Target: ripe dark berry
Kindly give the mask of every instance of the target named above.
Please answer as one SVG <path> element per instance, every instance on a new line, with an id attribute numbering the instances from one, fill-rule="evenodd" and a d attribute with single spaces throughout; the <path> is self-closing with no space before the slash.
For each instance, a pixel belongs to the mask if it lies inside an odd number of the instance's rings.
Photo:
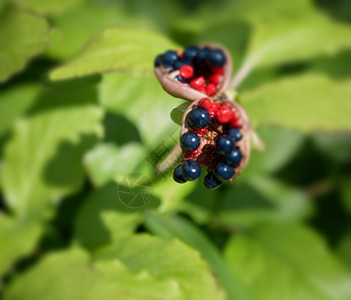
<path id="1" fill-rule="evenodd" d="M 232 128 L 227 132 L 228 136 L 229 136 L 235 141 L 240 141 L 242 138 L 242 134 L 241 136 L 240 129 L 238 128 Z"/>
<path id="2" fill-rule="evenodd" d="M 166 52 L 165 53 L 163 56 L 163 63 L 164 65 L 168 65 L 173 66 L 175 63 L 179 58 L 178 54 L 174 51 L 172 50 L 170 50 Z"/>
<path id="3" fill-rule="evenodd" d="M 234 173 L 234 168 L 226 163 L 221 162 L 219 163 L 218 163 L 215 169 L 215 176 L 221 181 L 226 181 L 233 177 Z"/>
<path id="4" fill-rule="evenodd" d="M 183 165 L 182 166 L 182 174 L 183 178 L 189 181 L 192 181 L 198 178 L 201 174 L 201 167 L 199 163 L 193 160 L 189 160 L 191 159 L 184 161 Z"/>
<path id="5" fill-rule="evenodd" d="M 182 171 L 182 166 L 181 164 L 177 166 L 174 170 L 173 174 L 173 178 L 176 182 L 180 183 L 184 183 L 187 181 L 183 178 Z"/>
<path id="6" fill-rule="evenodd" d="M 209 112 L 205 109 L 198 107 L 197 107 L 190 112 L 187 117 L 188 119 L 189 125 L 193 128 L 203 128 L 209 125 L 210 121 L 210 116 Z"/>
<path id="7" fill-rule="evenodd" d="M 197 134 L 196 134 L 192 132 L 186 132 L 188 133 L 183 134 L 180 139 L 181 148 L 185 151 L 193 151 L 197 149 L 199 147 L 200 143 L 200 139 Z"/>
<path id="8" fill-rule="evenodd" d="M 204 177 L 204 181 L 203 182 L 206 188 L 210 189 L 214 189 L 220 186 L 222 183 L 219 179 L 218 180 L 212 172 L 210 172 Z"/>
<path id="9" fill-rule="evenodd" d="M 234 146 L 234 141 L 228 136 L 224 136 L 222 135 L 217 138 L 216 144 L 217 150 L 219 154 L 225 155 L 229 153 L 233 150 Z"/>
<path id="10" fill-rule="evenodd" d="M 200 49 L 196 57 L 196 62 L 200 64 L 204 63 L 207 59 L 207 57 L 210 51 L 210 48 L 209 47 L 205 47 L 201 49 Z"/>
<path id="11" fill-rule="evenodd" d="M 209 51 L 207 58 L 210 65 L 215 67 L 218 68 L 219 68 L 224 66 L 226 62 L 226 58 L 224 53 L 222 50 L 218 49 L 211 49 L 213 50 Z"/>
<path id="12" fill-rule="evenodd" d="M 161 54 L 157 56 L 154 62 L 154 67 L 159 67 L 162 63 L 163 59 L 163 55 Z"/>
<path id="13" fill-rule="evenodd" d="M 173 78 L 176 80 L 182 83 L 185 83 L 186 81 L 181 75 L 177 75 Z"/>
<path id="14" fill-rule="evenodd" d="M 190 46 L 188 47 L 184 50 L 183 55 L 184 60 L 187 60 L 192 61 L 197 55 L 199 51 L 199 48 L 196 46 Z"/>
<path id="15" fill-rule="evenodd" d="M 174 69 L 178 70 L 185 65 L 186 65 L 186 62 L 179 60 L 177 61 L 173 64 Z"/>
<path id="16" fill-rule="evenodd" d="M 229 164 L 233 166 L 235 166 L 239 165 L 242 158 L 242 154 L 239 148 L 237 147 L 225 156 L 225 161 Z"/>

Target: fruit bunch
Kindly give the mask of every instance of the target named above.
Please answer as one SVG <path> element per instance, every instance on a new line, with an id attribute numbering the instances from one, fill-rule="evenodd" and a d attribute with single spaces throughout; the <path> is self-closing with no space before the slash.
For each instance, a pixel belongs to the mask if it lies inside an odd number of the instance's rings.
<path id="1" fill-rule="evenodd" d="M 180 145 L 184 155 L 180 164 L 174 169 L 173 177 L 176 182 L 181 183 L 194 180 L 200 177 L 202 168 L 206 168 L 207 172 L 204 178 L 204 185 L 210 189 L 218 188 L 224 181 L 231 181 L 238 176 L 247 163 L 250 152 L 250 126 L 248 118 L 244 110 L 236 103 L 228 98 L 223 91 L 226 87 L 231 73 L 231 60 L 227 51 L 219 45 L 207 44 L 208 45 L 190 46 L 182 52 L 177 50 L 170 50 L 158 56 L 155 61 L 155 73 L 164 89 L 173 96 L 192 101 L 183 116 L 180 140 Z"/>
<path id="2" fill-rule="evenodd" d="M 185 84 L 189 84 L 192 88 L 205 94 L 211 96 L 215 95 L 223 77 L 224 67 L 226 60 L 226 55 L 221 49 L 217 48 L 212 49 L 207 46 L 200 48 L 197 46 L 191 46 L 186 48 L 183 52 L 179 51 L 170 50 L 162 54 L 158 55 L 155 61 L 155 67 L 159 67 L 161 66 L 169 71 L 169 76 L 181 83 Z"/>

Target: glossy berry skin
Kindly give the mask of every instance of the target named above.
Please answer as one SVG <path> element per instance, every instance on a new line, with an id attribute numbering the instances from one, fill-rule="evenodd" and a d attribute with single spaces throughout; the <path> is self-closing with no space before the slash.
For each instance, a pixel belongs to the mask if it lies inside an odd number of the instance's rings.
<path id="1" fill-rule="evenodd" d="M 172 50 L 170 50 L 166 52 L 165 53 L 163 56 L 163 63 L 164 65 L 168 65 L 172 66 L 177 62 L 179 58 L 178 54 L 174 51 Z"/>
<path id="2" fill-rule="evenodd" d="M 182 166 L 181 164 L 177 166 L 174 170 L 173 175 L 173 179 L 178 183 L 184 183 L 187 181 L 183 178 L 182 171 Z"/>
<path id="3" fill-rule="evenodd" d="M 231 166 L 225 163 L 221 162 L 219 162 L 216 167 L 214 172 L 216 177 L 221 181 L 228 181 L 234 174 L 234 168 Z"/>
<path id="4" fill-rule="evenodd" d="M 222 50 L 218 49 L 213 49 L 209 51 L 207 58 L 208 59 L 208 63 L 212 66 L 219 68 L 224 66 L 226 62 L 226 58 L 224 53 Z"/>
<path id="5" fill-rule="evenodd" d="M 154 63 L 154 67 L 159 67 L 162 63 L 163 59 L 163 55 L 161 54 L 157 56 Z"/>
<path id="6" fill-rule="evenodd" d="M 227 133 L 227 135 L 231 137 L 234 141 L 240 141 L 242 138 L 242 134 L 241 136 L 240 129 L 238 128 L 231 128 Z"/>
<path id="7" fill-rule="evenodd" d="M 200 143 L 200 139 L 198 135 L 192 132 L 187 132 L 182 135 L 180 139 L 181 148 L 185 151 L 191 152 L 196 150 L 199 147 Z"/>
<path id="8" fill-rule="evenodd" d="M 233 166 L 235 166 L 239 165 L 242 158 L 242 154 L 239 148 L 237 147 L 225 156 L 225 161 L 229 164 Z"/>
<path id="9" fill-rule="evenodd" d="M 226 155 L 230 153 L 233 150 L 235 142 L 228 136 L 226 136 L 222 135 L 217 138 L 216 144 L 217 150 L 219 154 Z"/>
<path id="10" fill-rule="evenodd" d="M 199 51 L 199 48 L 196 46 L 190 46 L 188 47 L 184 50 L 183 55 L 184 60 L 187 60 L 192 61 L 197 55 Z"/>
<path id="11" fill-rule="evenodd" d="M 202 63 L 206 62 L 208 54 L 209 54 L 210 50 L 210 48 L 209 47 L 205 47 L 201 49 L 200 49 L 196 57 L 196 62 L 201 64 Z"/>
<path id="12" fill-rule="evenodd" d="M 174 69 L 178 70 L 179 69 L 185 65 L 187 65 L 187 63 L 183 61 L 179 60 L 177 61 L 173 64 Z"/>
<path id="13" fill-rule="evenodd" d="M 214 189 L 218 187 L 223 183 L 218 179 L 216 177 L 212 172 L 209 172 L 204 178 L 203 182 L 206 188 L 210 189 Z"/>
<path id="14" fill-rule="evenodd" d="M 173 78 L 176 80 L 182 83 L 185 83 L 186 81 L 181 75 L 177 75 Z"/>
<path id="15" fill-rule="evenodd" d="M 194 160 L 189 159 L 189 160 L 184 161 L 183 165 L 182 166 L 182 177 L 188 181 L 192 181 L 198 178 L 201 174 L 201 167 L 199 163 Z"/>
<path id="16" fill-rule="evenodd" d="M 205 109 L 198 107 L 197 107 L 190 112 L 187 117 L 188 119 L 189 125 L 193 128 L 203 128 L 208 126 L 210 122 L 210 116 L 209 112 Z"/>

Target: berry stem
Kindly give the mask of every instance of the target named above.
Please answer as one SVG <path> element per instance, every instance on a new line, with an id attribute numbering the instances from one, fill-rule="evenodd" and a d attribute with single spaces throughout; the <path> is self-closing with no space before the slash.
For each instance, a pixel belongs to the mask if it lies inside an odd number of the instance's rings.
<path id="1" fill-rule="evenodd" d="M 163 174 L 165 173 L 169 170 L 174 167 L 182 153 L 182 150 L 180 146 L 180 145 L 179 141 L 173 148 L 161 162 L 157 164 L 156 169 L 156 174 Z"/>

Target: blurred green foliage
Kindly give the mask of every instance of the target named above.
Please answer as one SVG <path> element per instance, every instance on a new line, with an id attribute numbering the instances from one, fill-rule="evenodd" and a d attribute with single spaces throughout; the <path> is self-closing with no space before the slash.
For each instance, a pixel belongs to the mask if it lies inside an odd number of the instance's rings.
<path id="1" fill-rule="evenodd" d="M 170 299 L 351 300 L 351 12 L 351 3 L 346 0 L 301 0 L 288 2 L 279 0 L 208 0 L 204 1 L 122 0 L 0 0 L 0 297 L 6 300 L 65 299 Z M 155 175 L 155 160 L 160 161 L 175 143 L 179 132 L 179 117 L 184 109 L 184 101 L 173 98 L 163 91 L 153 74 L 153 59 L 159 53 L 172 48 L 181 48 L 201 42 L 218 42 L 228 48 L 234 60 L 234 80 L 241 104 L 247 110 L 255 130 L 267 146 L 264 152 L 253 150 L 249 164 L 237 180 L 214 191 L 205 190 L 200 180 L 182 185 L 173 182 L 170 174 Z"/>

